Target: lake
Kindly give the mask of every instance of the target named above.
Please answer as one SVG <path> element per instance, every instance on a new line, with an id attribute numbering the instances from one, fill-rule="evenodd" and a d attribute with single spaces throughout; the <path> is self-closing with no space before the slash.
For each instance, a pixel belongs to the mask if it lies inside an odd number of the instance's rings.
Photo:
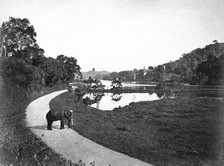
<path id="1" fill-rule="evenodd" d="M 150 93 L 119 93 L 115 94 L 111 93 L 92 93 L 86 94 L 83 98 L 86 105 L 102 110 L 106 110 L 109 111 L 114 109 L 115 108 L 123 107 L 133 102 L 147 101 L 151 101 L 163 99 L 165 98 L 168 99 L 177 97 L 181 95 L 186 95 L 190 97 L 194 96 L 199 97 L 211 97 L 217 99 L 223 99 L 223 93 L 220 93 L 221 91 L 213 89 L 208 91 L 209 90 L 198 89 L 194 87 L 195 88 L 189 88 L 185 91 L 180 93 L 166 92 L 167 93 L 162 92 Z M 156 85 L 148 84 L 141 84 L 127 83 L 123 82 L 122 85 L 123 85 L 123 89 L 127 88 L 128 89 L 138 90 L 141 89 L 146 90 L 149 88 L 151 88 Z M 110 89 L 111 87 L 111 81 L 109 81 L 101 80 L 102 84 L 105 85 L 105 89 Z"/>
<path id="2" fill-rule="evenodd" d="M 116 108 L 122 107 L 129 104 L 133 102 L 148 101 L 158 100 L 164 98 L 171 98 L 175 97 L 174 94 L 168 93 L 170 94 L 164 93 L 116 93 L 118 94 L 110 93 L 88 93 L 90 94 L 86 94 L 83 98 L 85 103 L 90 106 L 101 110 L 112 110 Z M 147 90 L 150 88 L 154 87 L 156 85 L 148 84 L 139 84 L 122 82 L 123 88 L 123 89 L 140 90 Z M 105 89 L 110 89 L 111 87 L 111 81 L 103 80 L 101 80 L 102 84 L 105 85 Z"/>
<path id="3" fill-rule="evenodd" d="M 157 97 L 159 96 L 155 93 L 151 94 L 147 93 L 122 93 L 118 94 L 108 93 L 89 93 L 84 96 L 84 103 L 86 100 L 86 104 L 92 107 L 102 110 L 112 110 L 115 108 L 117 108 L 122 107 L 131 103 L 132 102 L 149 101 L 158 100 L 162 97 Z M 148 84 L 139 84 L 123 82 L 122 81 L 123 89 L 141 89 L 146 90 L 151 87 L 155 86 L 156 85 Z M 105 89 L 110 89 L 111 87 L 111 81 L 105 80 L 101 80 L 102 84 L 105 85 Z"/>
<path id="4" fill-rule="evenodd" d="M 156 93 L 151 94 L 147 93 L 123 93 L 119 94 L 107 93 L 88 93 L 90 94 L 86 94 L 83 98 L 85 99 L 89 99 L 90 101 L 88 105 L 95 108 L 102 110 L 112 110 L 115 108 L 123 107 L 124 106 L 129 104 L 133 102 L 148 101 L 158 100 L 162 97 L 158 97 Z"/>

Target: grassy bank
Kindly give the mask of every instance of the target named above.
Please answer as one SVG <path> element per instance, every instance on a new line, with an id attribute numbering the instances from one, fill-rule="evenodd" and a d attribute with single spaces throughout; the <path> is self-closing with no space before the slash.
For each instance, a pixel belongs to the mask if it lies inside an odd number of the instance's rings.
<path id="1" fill-rule="evenodd" d="M 100 144 L 117 151 L 150 163 L 160 166 L 167 165 L 174 166 L 189 165 L 193 166 L 200 165 L 210 165 L 219 166 L 224 164 L 224 133 L 223 129 L 224 125 L 223 121 L 224 115 L 222 110 L 224 107 L 224 101 L 212 98 L 197 98 L 187 93 L 176 99 L 164 99 L 156 101 L 133 103 L 125 107 L 105 112 L 79 104 L 76 104 L 76 99 L 73 94 L 66 93 L 57 97 L 51 101 L 51 107 L 61 107 L 72 108 L 75 110 L 74 121 L 74 130 L 78 131 L 80 134 Z"/>
<path id="2" fill-rule="evenodd" d="M 57 89 L 63 88 L 59 86 L 49 89 L 45 89 L 41 92 L 35 92 L 31 94 L 29 99 L 21 98 L 18 94 L 17 98 L 13 98 L 7 95 L 1 87 L 0 92 L 1 90 L 0 97 L 0 132 L 0 165 L 43 165 L 68 165 L 69 161 L 67 161 L 60 156 L 54 152 L 43 143 L 40 138 L 38 138 L 32 133 L 30 129 L 26 127 L 25 114 L 25 109 L 30 102 L 36 98 L 40 96 L 54 91 Z"/>

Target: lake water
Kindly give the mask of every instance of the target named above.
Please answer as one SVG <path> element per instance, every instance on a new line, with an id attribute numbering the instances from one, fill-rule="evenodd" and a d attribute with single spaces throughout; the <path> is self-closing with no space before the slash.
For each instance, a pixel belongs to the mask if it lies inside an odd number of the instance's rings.
<path id="1" fill-rule="evenodd" d="M 115 108 L 123 107 L 123 106 L 127 105 L 132 102 L 149 101 L 158 100 L 160 99 L 157 95 L 156 93 L 151 94 L 147 93 L 124 93 L 120 94 L 106 93 L 89 93 L 91 94 L 87 94 L 82 98 L 88 98 L 93 101 L 89 105 L 89 106 L 102 110 L 112 110 Z M 96 99 L 97 97 L 97 101 Z"/>
<path id="2" fill-rule="evenodd" d="M 211 90 L 207 91 L 203 90 L 198 90 L 196 89 L 190 90 L 189 89 L 183 93 L 182 92 L 178 94 L 177 93 L 169 92 L 163 93 L 165 92 L 149 93 L 122 93 L 118 94 L 108 93 L 94 93 L 86 94 L 83 98 L 86 105 L 102 110 L 108 110 L 106 111 L 112 110 L 115 108 L 123 107 L 133 102 L 148 101 L 159 100 L 165 98 L 174 98 L 179 97 L 182 95 L 190 97 L 196 96 L 197 97 L 211 97 L 217 99 L 223 100 L 223 95 L 224 93 L 217 93 L 217 90 Z M 123 87 L 123 88 L 136 89 L 146 89 L 156 85 L 139 84 L 127 83 L 122 83 Z M 110 89 L 111 87 L 111 81 L 105 81 L 103 80 L 102 82 L 105 87 L 105 89 Z"/>
<path id="3" fill-rule="evenodd" d="M 85 98 L 86 104 L 92 107 L 102 110 L 112 110 L 115 108 L 117 108 L 122 107 L 131 103 L 132 102 L 149 101 L 158 100 L 162 97 L 160 96 L 159 96 L 155 93 L 151 94 L 147 93 L 124 93 L 120 94 L 106 93 L 89 93 L 91 94 L 87 94 L 82 98 Z M 142 89 L 146 90 L 151 87 L 152 87 L 156 85 L 146 84 L 139 84 L 122 82 L 123 89 Z M 103 80 L 101 80 L 102 84 L 105 85 L 105 89 L 110 89 L 111 87 L 111 81 Z"/>

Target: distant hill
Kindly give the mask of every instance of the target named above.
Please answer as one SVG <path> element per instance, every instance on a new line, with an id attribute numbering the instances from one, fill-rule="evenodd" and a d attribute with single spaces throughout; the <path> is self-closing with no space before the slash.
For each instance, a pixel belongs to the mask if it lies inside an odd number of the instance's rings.
<path id="1" fill-rule="evenodd" d="M 198 65 L 203 62 L 206 61 L 207 61 L 208 56 L 211 55 L 217 58 L 224 54 L 224 43 L 212 43 L 214 44 L 210 44 L 203 48 L 198 48 L 190 52 L 191 53 L 184 54 L 177 60 L 176 61 L 163 64 L 166 73 L 170 73 L 179 74 L 185 83 L 186 82 L 192 82 L 193 77 L 196 75 L 196 70 Z"/>
<path id="2" fill-rule="evenodd" d="M 219 57 L 223 52 L 224 54 L 224 43 L 213 43 L 215 44 L 210 44 L 203 48 L 199 48 L 195 49 L 192 51 L 188 53 L 183 54 L 182 57 L 181 57 L 177 60 L 176 61 L 163 64 L 164 65 L 167 67 L 169 68 L 170 66 L 166 66 L 166 65 L 170 65 L 172 66 L 170 67 L 177 68 L 178 66 L 182 66 L 185 65 L 189 67 L 195 67 L 202 62 L 207 60 L 208 55 L 212 54 L 213 55 L 216 57 Z"/>
<path id="3" fill-rule="evenodd" d="M 104 76 L 109 75 L 110 75 L 110 72 L 106 71 L 89 71 L 85 72 L 82 72 L 82 75 L 84 79 L 89 79 L 87 78 L 91 77 L 95 79 L 102 79 Z"/>
<path id="4" fill-rule="evenodd" d="M 153 82 L 175 82 L 173 81 L 189 83 L 193 84 L 197 84 L 201 82 L 200 80 L 202 76 L 198 74 L 198 65 L 199 65 L 204 62 L 208 61 L 209 57 L 221 61 L 223 56 L 224 56 L 224 43 L 218 43 L 217 41 L 213 41 L 213 43 L 208 45 L 203 48 L 199 48 L 195 49 L 188 53 L 183 54 L 180 58 L 174 61 L 172 61 L 153 67 L 154 66 L 149 66 L 149 67 L 145 69 L 141 69 L 137 70 L 138 69 L 117 72 L 113 72 L 107 76 L 107 80 L 113 80 L 113 78 L 118 78 L 122 81 L 135 81 L 144 83 Z M 220 79 L 216 79 L 216 83 L 220 84 Z M 206 71 L 200 71 L 201 73 L 206 74 Z M 208 80 L 207 83 L 211 82 L 213 82 Z M 208 70 L 205 68 L 203 68 L 203 70 Z M 206 67 L 210 69 L 209 66 Z M 214 69 L 212 68 L 211 68 L 212 71 Z M 214 77 L 209 77 L 213 78 L 214 81 Z M 209 64 L 211 64 L 210 61 Z M 214 71 L 216 70 L 215 68 Z"/>

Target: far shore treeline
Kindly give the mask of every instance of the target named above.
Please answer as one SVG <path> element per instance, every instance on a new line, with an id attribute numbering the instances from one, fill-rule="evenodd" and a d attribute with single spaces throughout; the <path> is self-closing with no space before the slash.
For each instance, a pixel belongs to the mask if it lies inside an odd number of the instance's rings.
<path id="1" fill-rule="evenodd" d="M 113 80 L 114 78 L 118 78 L 122 81 L 134 81 L 144 83 L 156 82 L 160 82 L 175 83 L 173 82 L 182 83 L 187 83 L 197 85 L 224 85 L 224 43 L 219 43 L 215 39 L 212 44 L 210 44 L 203 48 L 198 48 L 190 52 L 191 53 L 184 54 L 178 60 L 153 67 L 154 66 L 149 66 L 146 68 L 138 70 L 137 69 L 118 72 L 115 72 L 104 74 L 101 77 L 101 79 L 109 80 Z M 100 76 L 99 74 L 96 78 Z"/>
<path id="2" fill-rule="evenodd" d="M 68 57 L 64 55 L 58 55 L 56 59 L 51 57 L 46 57 L 44 54 L 44 49 L 40 48 L 35 38 L 36 34 L 34 27 L 30 23 L 28 19 L 23 19 L 10 17 L 9 21 L 3 22 L 0 31 L 0 66 L 1 83 L 4 87 L 8 94 L 15 96 L 19 93 L 25 93 L 24 95 L 31 93 L 35 91 L 40 91 L 44 87 L 51 87 L 55 85 L 59 85 L 66 84 L 74 79 L 74 75 L 81 77 L 80 67 L 77 63 L 77 60 L 73 57 Z"/>

